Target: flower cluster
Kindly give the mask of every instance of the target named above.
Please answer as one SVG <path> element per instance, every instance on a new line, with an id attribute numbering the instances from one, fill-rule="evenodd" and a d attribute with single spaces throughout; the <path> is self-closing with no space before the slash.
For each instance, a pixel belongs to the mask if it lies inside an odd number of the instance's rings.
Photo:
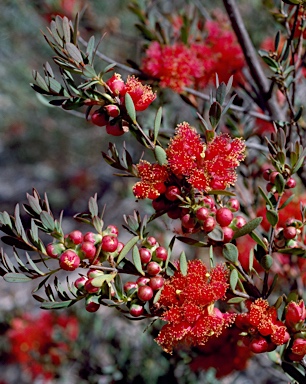
<path id="1" fill-rule="evenodd" d="M 16 363 L 20 364 L 23 370 L 30 374 L 33 380 L 39 377 L 49 380 L 53 378 L 58 368 L 67 358 L 71 349 L 71 343 L 77 339 L 78 335 L 78 323 L 75 317 L 62 314 L 58 316 L 51 312 L 42 312 L 39 317 L 27 314 L 14 318 L 9 329 L 6 334 L 9 340 L 10 350 L 9 355 L 11 363 Z"/>
<path id="2" fill-rule="evenodd" d="M 214 137 L 211 141 L 206 144 L 203 143 L 200 137 L 187 122 L 178 125 L 176 129 L 176 134 L 171 140 L 167 150 L 167 157 L 170 170 L 179 178 L 186 177 L 188 182 L 192 187 L 204 192 L 208 192 L 212 189 L 224 189 L 230 185 L 234 184 L 236 180 L 236 175 L 235 170 L 244 158 L 245 145 L 243 141 L 237 138 L 233 139 L 227 134 L 221 134 Z"/>
<path id="3" fill-rule="evenodd" d="M 224 298 L 228 285 L 228 272 L 224 265 L 219 265 L 212 269 L 209 274 L 205 265 L 199 260 L 193 260 L 188 262 L 188 268 L 186 276 L 182 274 L 180 267 L 173 277 L 166 281 L 160 297 L 159 303 L 165 310 L 161 318 L 168 323 L 163 326 L 156 340 L 159 345 L 168 353 L 172 353 L 173 348 L 180 344 L 193 345 L 204 345 L 213 335 L 219 336 L 225 328 L 229 326 L 234 322 L 235 314 L 226 313 L 222 313 L 218 308 L 214 307 L 216 301 Z"/>
<path id="4" fill-rule="evenodd" d="M 136 183 L 133 188 L 134 195 L 138 198 L 148 198 L 153 200 L 166 191 L 165 183 L 168 178 L 168 172 L 167 167 L 156 164 L 152 164 L 146 161 L 142 160 L 137 166 L 137 170 L 140 177 L 141 177 L 141 181 Z"/>
<path id="5" fill-rule="evenodd" d="M 235 323 L 237 327 L 247 332 L 250 337 L 247 342 L 252 352 L 257 353 L 261 353 L 274 350 L 276 346 L 285 344 L 290 338 L 287 327 L 277 317 L 277 310 L 274 306 L 270 306 L 267 300 L 260 298 L 251 303 L 247 303 L 248 309 L 248 313 L 238 314 Z"/>
<path id="6" fill-rule="evenodd" d="M 227 81 L 230 76 L 235 74 L 235 83 L 243 80 L 242 71 L 244 64 L 243 54 L 233 32 L 229 27 L 228 23 L 223 20 L 215 21 L 206 21 L 205 28 L 207 34 L 206 38 L 200 42 L 190 39 L 188 46 L 180 42 L 169 45 L 163 45 L 156 41 L 152 42 L 146 51 L 142 64 L 142 70 L 151 77 L 160 79 L 160 87 L 167 87 L 171 88 L 177 92 L 181 92 L 185 86 L 191 86 L 199 88 L 204 87 L 209 83 L 213 81 L 217 72 L 221 81 Z"/>
<path id="7" fill-rule="evenodd" d="M 128 76 L 126 82 L 123 81 L 120 74 L 115 73 L 104 85 L 108 93 L 110 93 L 109 97 L 113 102 L 105 105 L 94 112 L 91 116 L 92 123 L 99 126 L 106 126 L 106 132 L 111 135 L 116 136 L 120 136 L 129 130 L 128 129 L 127 114 L 125 106 L 125 95 L 128 93 L 131 97 L 136 111 L 144 111 L 155 100 L 156 96 L 149 85 L 144 85 L 134 76 Z M 92 105 L 93 101 L 89 101 L 89 105 Z"/>

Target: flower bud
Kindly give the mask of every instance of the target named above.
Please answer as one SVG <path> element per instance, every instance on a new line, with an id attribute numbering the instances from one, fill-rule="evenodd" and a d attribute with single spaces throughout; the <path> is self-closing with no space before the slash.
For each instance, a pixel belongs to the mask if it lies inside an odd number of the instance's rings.
<path id="1" fill-rule="evenodd" d="M 67 271 L 72 271 L 79 267 L 80 263 L 80 259 L 76 252 L 70 249 L 69 249 L 62 253 L 62 254 L 59 260 L 60 268 L 61 268 Z"/>
<path id="2" fill-rule="evenodd" d="M 303 300 L 300 300 L 299 304 L 293 301 L 289 302 L 289 303 L 286 308 L 285 322 L 287 326 L 293 329 L 294 329 L 297 324 L 304 321 L 306 317 L 306 311 L 305 306 Z"/>
<path id="3" fill-rule="evenodd" d="M 58 258 L 63 251 L 66 249 L 64 245 L 65 244 L 59 243 L 53 242 L 55 243 L 51 243 L 46 246 L 46 251 L 49 257 L 54 258 Z"/>
<path id="4" fill-rule="evenodd" d="M 104 107 L 105 110 L 108 115 L 109 116 L 114 118 L 119 116 L 120 112 L 119 108 L 118 107 L 118 106 L 111 104 L 109 104 Z"/>
<path id="5" fill-rule="evenodd" d="M 125 91 L 125 84 L 123 80 L 122 79 L 120 74 L 115 73 L 106 83 L 112 92 L 116 95 L 123 94 Z"/>

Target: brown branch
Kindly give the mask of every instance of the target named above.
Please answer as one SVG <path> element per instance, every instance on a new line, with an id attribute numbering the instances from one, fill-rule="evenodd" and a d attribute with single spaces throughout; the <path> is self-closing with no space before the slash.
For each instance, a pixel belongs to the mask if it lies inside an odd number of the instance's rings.
<path id="1" fill-rule="evenodd" d="M 283 113 L 277 103 L 270 95 L 270 85 L 259 62 L 257 53 L 246 29 L 239 10 L 236 4 L 235 0 L 223 0 L 224 6 L 226 10 L 239 43 L 244 54 L 245 59 L 250 71 L 252 77 L 258 88 L 260 94 L 263 98 L 263 100 L 273 120 L 277 120 L 282 119 Z"/>

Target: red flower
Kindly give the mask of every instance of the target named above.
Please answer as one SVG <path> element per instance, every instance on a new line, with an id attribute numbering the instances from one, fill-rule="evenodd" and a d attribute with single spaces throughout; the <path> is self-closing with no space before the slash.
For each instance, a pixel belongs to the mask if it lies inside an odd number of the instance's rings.
<path id="1" fill-rule="evenodd" d="M 133 188 L 133 192 L 136 197 L 142 199 L 144 198 L 155 199 L 162 193 L 166 191 L 165 181 L 167 180 L 168 176 L 168 172 L 166 167 L 158 164 L 150 164 L 149 162 L 142 160 L 137 166 L 137 168 L 141 181 L 136 183 Z"/>
<path id="2" fill-rule="evenodd" d="M 202 142 L 199 135 L 190 127 L 188 123 L 185 122 L 177 126 L 176 135 L 172 139 L 167 150 L 168 163 L 172 172 L 179 177 L 186 176 L 189 183 L 195 188 L 202 191 L 207 192 L 212 189 L 224 189 L 228 186 L 235 183 L 236 179 L 236 174 L 235 169 L 244 158 L 245 143 L 240 139 L 231 139 L 229 135 L 223 134 L 217 136 L 210 142 L 206 145 Z"/>
<path id="3" fill-rule="evenodd" d="M 290 338 L 286 326 L 282 322 L 277 319 L 277 311 L 275 307 L 270 307 L 268 301 L 261 298 L 259 298 L 249 305 L 249 313 L 239 314 L 237 317 L 236 325 L 243 329 L 250 329 L 253 336 L 255 335 L 254 328 L 260 333 L 260 335 L 265 337 L 270 336 L 272 343 L 279 345 L 285 344 Z"/>
<path id="4" fill-rule="evenodd" d="M 219 265 L 213 269 L 208 273 L 207 269 L 203 263 L 199 260 L 193 260 L 188 262 L 188 268 L 187 275 L 183 276 L 179 269 L 172 278 L 165 283 L 159 302 L 165 309 L 162 319 L 168 322 L 161 330 L 156 340 L 157 342 L 166 352 L 171 353 L 174 347 L 181 343 L 189 345 L 204 345 L 212 335 L 218 336 L 222 333 L 223 329 L 231 325 L 235 318 L 235 314 L 221 313 L 218 308 L 214 308 L 214 302 L 220 299 L 224 298 L 228 285 L 227 281 L 228 277 L 228 272 L 223 265 Z"/>
<path id="5" fill-rule="evenodd" d="M 162 45 L 158 42 L 154 41 L 150 45 L 146 52 L 146 56 L 143 61 L 142 66 L 142 70 L 149 75 L 160 80 L 160 87 L 167 87 L 171 88 L 177 92 L 181 92 L 184 87 L 193 85 L 195 79 L 201 75 L 201 69 L 202 65 L 190 48 L 181 43 L 175 44 L 171 46 Z"/>
<path id="6" fill-rule="evenodd" d="M 124 94 L 128 92 L 134 102 L 135 110 L 138 111 L 142 111 L 148 108 L 148 107 L 156 98 L 156 94 L 152 91 L 151 87 L 147 85 L 143 85 L 135 76 L 128 76 L 125 86 L 125 90 Z"/>

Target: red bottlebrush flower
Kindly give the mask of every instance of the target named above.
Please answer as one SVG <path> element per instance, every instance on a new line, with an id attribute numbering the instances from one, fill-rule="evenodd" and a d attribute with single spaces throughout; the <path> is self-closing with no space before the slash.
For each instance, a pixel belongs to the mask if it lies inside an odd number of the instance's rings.
<path id="1" fill-rule="evenodd" d="M 172 278 L 165 283 L 159 302 L 165 309 L 162 319 L 168 322 L 161 330 L 156 340 L 159 345 L 168 353 L 172 353 L 173 348 L 179 344 L 184 343 L 188 345 L 204 345 L 212 335 L 218 336 L 222 333 L 223 329 L 231 325 L 235 318 L 236 314 L 222 313 L 216 308 L 214 308 L 214 302 L 223 298 L 228 287 L 228 272 L 223 265 L 219 265 L 213 269 L 208 273 L 207 269 L 203 263 L 199 260 L 193 260 L 188 262 L 188 268 L 187 275 L 183 276 L 179 269 Z"/>
<path id="2" fill-rule="evenodd" d="M 106 83 L 112 92 L 116 95 L 121 95 L 125 93 L 126 87 L 124 82 L 122 79 L 120 74 L 115 73 Z"/>
<path id="3" fill-rule="evenodd" d="M 197 58 L 194 52 L 191 51 L 189 47 L 181 43 L 175 44 L 171 46 L 162 45 L 154 40 L 150 45 L 145 54 L 145 57 L 142 64 L 142 70 L 149 75 L 160 80 L 160 86 L 172 88 L 175 92 L 182 92 L 183 87 L 192 85 L 197 77 L 201 76 L 201 68 L 203 65 Z"/>
<path id="4" fill-rule="evenodd" d="M 152 91 L 151 87 L 147 85 L 143 85 L 135 76 L 128 76 L 125 86 L 125 90 L 124 94 L 128 92 L 134 102 L 135 110 L 138 111 L 142 111 L 148 108 L 148 107 L 156 98 L 156 94 Z M 123 95 L 123 93 L 120 94 Z"/>
<path id="5" fill-rule="evenodd" d="M 260 298 L 250 305 L 249 318 L 250 324 L 256 328 L 262 336 L 266 336 L 270 335 L 271 341 L 277 345 L 281 345 L 285 343 L 289 340 L 289 335 L 286 326 L 281 322 L 277 320 L 277 312 L 275 307 L 270 307 L 268 301 Z"/>
<path id="6" fill-rule="evenodd" d="M 177 126 L 176 134 L 171 140 L 167 150 L 168 163 L 171 170 L 176 176 L 180 177 L 185 176 L 190 184 L 195 188 L 202 191 L 207 192 L 212 189 L 224 189 L 228 186 L 235 183 L 236 179 L 236 174 L 235 169 L 244 158 L 245 143 L 240 139 L 231 139 L 229 135 L 223 134 L 217 136 L 210 142 L 206 145 L 202 142 L 199 135 L 192 129 L 188 123 L 185 122 Z"/>
<path id="7" fill-rule="evenodd" d="M 140 199 L 148 198 L 151 199 L 156 199 L 160 194 L 165 192 L 166 188 L 165 184 L 164 184 L 168 177 L 168 172 L 166 167 L 158 164 L 152 164 L 146 161 L 141 160 L 137 167 L 138 172 L 141 179 L 141 181 L 136 183 L 133 188 L 133 192 L 136 197 Z"/>

